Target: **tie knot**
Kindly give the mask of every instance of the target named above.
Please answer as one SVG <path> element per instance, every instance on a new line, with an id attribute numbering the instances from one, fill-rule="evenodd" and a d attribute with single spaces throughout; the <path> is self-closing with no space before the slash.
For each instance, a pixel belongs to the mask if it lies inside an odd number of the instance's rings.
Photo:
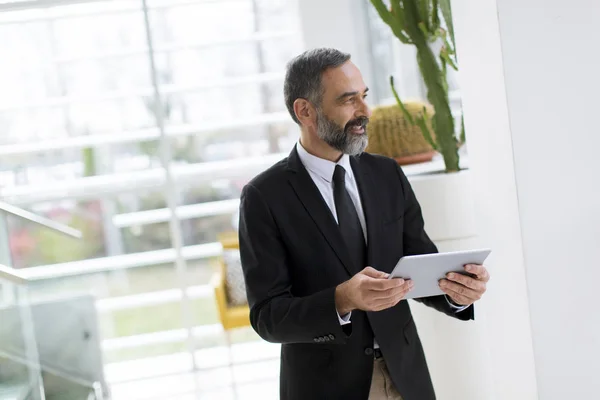
<path id="1" fill-rule="evenodd" d="M 345 175 L 346 173 L 345 168 L 338 164 L 335 168 L 333 176 L 333 181 L 335 185 L 345 185 Z"/>

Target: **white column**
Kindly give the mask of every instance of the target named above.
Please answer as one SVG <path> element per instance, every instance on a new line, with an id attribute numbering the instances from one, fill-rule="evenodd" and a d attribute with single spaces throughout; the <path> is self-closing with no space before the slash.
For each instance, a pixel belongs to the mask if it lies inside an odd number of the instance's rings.
<path id="1" fill-rule="evenodd" d="M 534 366 L 522 241 L 509 117 L 506 101 L 500 32 L 497 17 L 495 0 L 466 0 L 452 2 L 460 71 L 460 81 L 473 185 L 473 194 L 477 200 L 475 204 L 480 239 L 494 249 L 488 263 L 492 278 L 488 287 L 488 292 L 479 307 L 478 314 L 483 313 L 486 318 L 485 337 L 490 353 L 489 361 L 493 371 L 493 392 L 496 400 L 511 399 L 531 400 L 537 398 Z"/>
<path id="2" fill-rule="evenodd" d="M 598 248 L 600 244 L 600 159 L 596 154 L 600 144 L 597 119 L 600 88 L 600 54 L 596 51 L 600 34 L 600 3 L 594 0 L 574 0 L 567 3 L 555 0 L 463 0 L 453 2 L 467 138 L 477 200 L 476 204 L 481 236 L 495 248 L 491 261 L 492 281 L 482 308 L 486 316 L 486 337 L 491 353 L 496 399 L 592 399 L 599 394 L 600 314 L 596 295 L 600 274 Z"/>

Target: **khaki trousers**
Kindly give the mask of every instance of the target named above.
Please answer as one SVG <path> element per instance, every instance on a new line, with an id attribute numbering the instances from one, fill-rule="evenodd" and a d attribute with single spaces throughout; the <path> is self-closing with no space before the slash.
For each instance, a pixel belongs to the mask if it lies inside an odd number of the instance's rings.
<path id="1" fill-rule="evenodd" d="M 389 374 L 387 367 L 383 358 L 374 359 L 374 364 L 372 380 L 369 396 L 369 400 L 402 400 L 402 397 L 396 389 Z"/>

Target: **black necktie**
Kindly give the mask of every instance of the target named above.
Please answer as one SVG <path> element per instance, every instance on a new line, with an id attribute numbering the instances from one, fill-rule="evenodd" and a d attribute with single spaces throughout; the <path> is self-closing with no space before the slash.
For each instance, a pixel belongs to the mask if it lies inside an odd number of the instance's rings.
<path id="1" fill-rule="evenodd" d="M 345 169 L 340 165 L 336 165 L 333 177 L 333 183 L 334 199 L 338 220 L 338 224 L 345 243 L 357 269 L 355 272 L 358 272 L 366 266 L 366 246 L 363 232 L 356 209 L 345 187 Z"/>

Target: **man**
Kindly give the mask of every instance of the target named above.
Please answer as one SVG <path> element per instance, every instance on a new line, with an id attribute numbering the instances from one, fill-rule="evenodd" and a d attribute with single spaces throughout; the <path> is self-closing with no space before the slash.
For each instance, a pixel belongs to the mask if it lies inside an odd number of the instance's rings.
<path id="1" fill-rule="evenodd" d="M 317 49 L 301 54 L 289 63 L 284 85 L 285 101 L 290 114 L 300 128 L 300 140 L 289 156 L 258 176 L 245 186 L 241 197 L 239 235 L 241 255 L 253 328 L 264 340 L 282 344 L 280 385 L 281 399 L 383 399 L 426 400 L 435 398 L 422 347 L 405 296 L 412 286 L 411 282 L 387 277 L 402 256 L 438 252 L 425 232 L 420 207 L 406 177 L 399 166 L 391 159 L 366 153 L 368 119 L 371 113 L 365 101 L 368 90 L 357 67 L 351 62 L 349 55 L 333 49 Z M 489 275 L 483 266 L 468 266 L 469 273 L 442 280 L 440 284 L 447 295 L 419 299 L 425 304 L 460 320 L 473 319 L 473 304 L 484 292 Z"/>

